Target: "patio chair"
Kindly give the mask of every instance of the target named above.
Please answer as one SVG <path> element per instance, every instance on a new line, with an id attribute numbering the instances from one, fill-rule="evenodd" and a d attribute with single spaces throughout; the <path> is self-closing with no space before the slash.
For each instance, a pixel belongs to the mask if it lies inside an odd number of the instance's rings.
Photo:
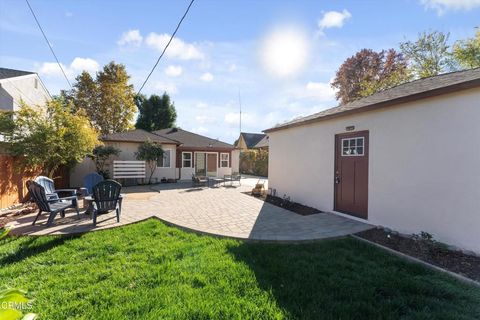
<path id="1" fill-rule="evenodd" d="M 86 196 L 88 196 L 92 195 L 93 189 L 94 186 L 100 182 L 105 180 L 104 179 L 103 176 L 95 172 L 94 172 L 84 176 L 83 181 L 84 188 L 86 189 Z"/>
<path id="2" fill-rule="evenodd" d="M 259 179 L 255 186 L 252 190 L 252 195 L 255 196 L 261 196 L 265 193 L 265 189 L 264 184 L 265 186 L 265 181 Z"/>
<path id="3" fill-rule="evenodd" d="M 192 183 L 193 187 L 204 186 L 206 186 L 208 182 L 208 181 L 207 177 L 201 176 L 197 176 L 193 174 L 192 175 Z"/>
<path id="4" fill-rule="evenodd" d="M 44 187 L 38 183 L 31 181 L 27 181 L 27 187 L 29 192 L 34 201 L 38 205 L 39 211 L 32 224 L 34 225 L 42 212 L 49 212 L 49 217 L 47 222 L 47 226 L 51 225 L 56 215 L 60 213 L 62 217 L 65 217 L 65 210 L 69 208 L 75 208 L 77 213 L 77 217 L 79 218 L 79 211 L 78 204 L 76 196 L 72 196 L 63 198 L 59 198 L 49 199 Z"/>
<path id="5" fill-rule="evenodd" d="M 77 189 L 55 189 L 54 182 L 53 180 L 45 176 L 39 176 L 35 179 L 34 183 L 35 182 L 42 186 L 44 189 L 48 200 L 60 200 L 59 193 L 64 193 L 69 195 L 69 197 L 76 196 Z"/>
<path id="6" fill-rule="evenodd" d="M 121 197 L 120 192 L 122 187 L 121 184 L 116 181 L 112 180 L 105 180 L 98 183 L 92 188 L 93 204 L 93 213 L 92 217 L 94 226 L 96 225 L 97 215 L 110 211 L 115 210 L 116 212 L 117 222 L 120 222 L 121 206 Z"/>
<path id="7" fill-rule="evenodd" d="M 241 187 L 241 174 L 238 172 L 233 172 L 231 176 L 231 180 L 233 184 L 234 181 L 237 181 Z"/>

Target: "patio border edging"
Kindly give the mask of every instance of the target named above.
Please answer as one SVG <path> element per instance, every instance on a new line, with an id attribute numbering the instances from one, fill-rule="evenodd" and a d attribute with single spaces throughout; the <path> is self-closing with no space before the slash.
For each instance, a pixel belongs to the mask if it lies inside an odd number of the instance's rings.
<path id="1" fill-rule="evenodd" d="M 384 250 L 397 256 L 418 264 L 420 264 L 430 269 L 442 272 L 451 276 L 465 283 L 471 284 L 479 288 L 480 288 L 480 282 L 466 277 L 459 274 L 440 267 L 419 259 L 403 253 L 382 245 L 360 237 L 354 234 L 349 235 L 354 238 L 368 244 Z"/>

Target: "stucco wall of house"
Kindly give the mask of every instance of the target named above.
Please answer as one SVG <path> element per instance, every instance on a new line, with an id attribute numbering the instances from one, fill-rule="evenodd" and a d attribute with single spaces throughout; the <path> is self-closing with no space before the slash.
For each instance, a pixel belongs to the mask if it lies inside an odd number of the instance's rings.
<path id="1" fill-rule="evenodd" d="M 0 80 L 0 109 L 11 111 L 16 111 L 19 109 L 21 100 L 28 105 L 33 107 L 38 106 L 43 107 L 47 101 L 51 99 L 51 97 L 41 81 L 36 74 L 35 74 L 5 79 Z"/>
<path id="2" fill-rule="evenodd" d="M 469 250 L 480 252 L 480 149 L 478 143 L 480 132 L 478 121 L 480 117 L 480 89 L 476 88 L 421 100 L 402 105 L 342 117 L 270 133 L 269 186 L 276 189 L 279 196 L 288 195 L 295 201 L 327 211 L 333 211 L 334 195 L 334 134 L 345 133 L 345 126 L 355 126 L 355 131 L 369 130 L 370 135 L 369 158 L 368 223 L 385 226 L 407 234 L 425 231 L 433 234 L 435 239 Z"/>
<path id="3" fill-rule="evenodd" d="M 240 154 L 240 150 L 238 149 L 234 149 L 231 153 L 231 171 L 234 172 L 238 173 L 239 172 Z"/>

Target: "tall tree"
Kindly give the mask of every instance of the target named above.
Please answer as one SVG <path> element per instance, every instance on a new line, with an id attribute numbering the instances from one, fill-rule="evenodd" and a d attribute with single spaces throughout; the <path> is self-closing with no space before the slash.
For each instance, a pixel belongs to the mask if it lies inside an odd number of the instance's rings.
<path id="1" fill-rule="evenodd" d="M 87 71 L 82 72 L 76 79 L 73 90 L 69 93 L 64 95 L 68 100 L 72 100 L 74 104 L 74 111 L 81 109 L 84 110 L 90 121 L 102 134 L 124 131 L 132 127 L 132 124 L 136 110 L 134 98 L 135 95 L 133 86 L 128 83 L 130 77 L 127 73 L 124 65 L 116 63 L 112 61 L 96 74 L 96 78 L 94 80 Z"/>
<path id="2" fill-rule="evenodd" d="M 410 78 L 406 62 L 402 55 L 393 49 L 387 51 L 383 50 L 379 52 L 369 49 L 362 49 L 343 63 L 338 70 L 335 78 L 332 83 L 332 87 L 337 89 L 336 97 L 342 105 L 359 98 L 366 96 L 381 90 L 389 88 L 409 80 Z"/>
<path id="3" fill-rule="evenodd" d="M 420 33 L 418 38 L 415 42 L 407 41 L 400 44 L 401 51 L 410 64 L 410 67 L 417 78 L 422 78 L 437 75 L 448 71 L 452 68 L 452 64 L 449 53 L 449 44 L 448 46 L 449 33 L 445 33 L 438 31 Z"/>
<path id="4" fill-rule="evenodd" d="M 454 43 L 452 50 L 452 55 L 455 61 L 461 68 L 468 69 L 473 68 L 480 67 L 480 30 L 478 30 L 474 37 L 463 40 L 459 40 Z"/>
<path id="5" fill-rule="evenodd" d="M 135 100 L 139 113 L 136 124 L 136 128 L 151 131 L 173 127 L 174 127 L 177 115 L 174 104 L 166 92 L 162 96 L 152 95 L 147 99 L 144 95 L 137 96 Z"/>
<path id="6" fill-rule="evenodd" d="M 72 113 L 64 107 L 64 102 L 55 98 L 47 103 L 46 112 L 24 105 L 15 113 L 14 117 L 9 117 L 11 122 L 9 125 L 3 125 L 5 139 L 9 144 L 9 148 L 12 154 L 19 157 L 19 161 L 23 163 L 27 168 L 42 167 L 46 174 L 51 177 L 60 165 L 70 165 L 82 161 L 98 143 L 96 130 L 92 128 L 87 118 L 81 110 L 76 113 Z"/>

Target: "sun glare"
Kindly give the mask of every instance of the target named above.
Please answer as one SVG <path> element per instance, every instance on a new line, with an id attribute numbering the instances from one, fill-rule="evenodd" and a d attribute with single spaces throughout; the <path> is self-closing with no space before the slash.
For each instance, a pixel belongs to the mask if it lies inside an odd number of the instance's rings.
<path id="1" fill-rule="evenodd" d="M 292 27 L 284 27 L 282 28 L 278 28 L 269 33 L 263 41 L 260 52 L 262 63 L 266 70 L 272 74 L 279 77 L 286 77 L 293 76 L 299 73 L 305 65 L 307 61 L 309 49 L 309 43 L 305 32 L 298 28 Z"/>

